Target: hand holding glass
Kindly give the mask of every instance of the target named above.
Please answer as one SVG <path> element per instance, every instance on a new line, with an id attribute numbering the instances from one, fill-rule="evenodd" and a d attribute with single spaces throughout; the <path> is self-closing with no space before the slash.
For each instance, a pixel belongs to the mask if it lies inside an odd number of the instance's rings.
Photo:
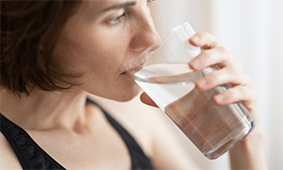
<path id="1" fill-rule="evenodd" d="M 195 71 L 191 70 L 188 64 L 190 60 L 199 55 L 201 51 L 200 49 L 191 45 L 187 40 L 195 33 L 189 23 L 185 23 L 174 28 L 169 35 L 164 38 L 161 46 L 156 51 L 150 52 L 155 46 L 150 47 L 141 55 L 132 62 L 128 69 L 128 71 L 136 82 L 159 107 L 162 111 L 166 113 L 183 132 L 208 159 L 216 159 L 230 148 L 237 142 L 251 132 L 254 127 L 254 120 L 243 104 L 239 102 L 223 106 L 217 105 L 212 101 L 212 97 L 217 94 L 221 93 L 232 86 L 229 84 L 222 85 L 206 91 L 198 91 L 195 87 L 195 81 L 212 72 L 214 68 L 207 68 L 201 71 Z"/>

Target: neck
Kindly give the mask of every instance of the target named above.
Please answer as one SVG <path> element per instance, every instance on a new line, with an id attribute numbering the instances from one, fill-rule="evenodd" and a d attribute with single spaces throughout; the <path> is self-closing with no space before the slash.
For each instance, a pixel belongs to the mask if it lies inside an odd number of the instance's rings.
<path id="1" fill-rule="evenodd" d="M 74 128 L 78 122 L 82 122 L 85 121 L 86 101 L 87 93 L 83 91 L 69 92 L 46 92 L 35 90 L 27 97 L 20 98 L 12 94 L 5 90 L 3 90 L 0 95 L 1 104 L 0 108 L 0 112 L 4 115 L 9 119 L 18 125 L 27 130 L 47 130 L 62 127 L 70 129 Z"/>

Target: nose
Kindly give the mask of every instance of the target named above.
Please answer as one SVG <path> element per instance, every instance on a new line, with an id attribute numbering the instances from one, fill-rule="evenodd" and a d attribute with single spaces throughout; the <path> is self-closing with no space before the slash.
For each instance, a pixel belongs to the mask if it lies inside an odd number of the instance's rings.
<path id="1" fill-rule="evenodd" d="M 141 52 L 151 47 L 151 49 L 149 50 L 153 51 L 159 48 L 161 44 L 161 40 L 159 35 L 156 29 L 155 28 L 153 21 L 150 15 L 145 15 L 147 16 L 144 16 L 137 21 L 136 26 L 135 34 L 132 39 L 130 43 L 130 45 L 131 49 L 135 52 Z"/>

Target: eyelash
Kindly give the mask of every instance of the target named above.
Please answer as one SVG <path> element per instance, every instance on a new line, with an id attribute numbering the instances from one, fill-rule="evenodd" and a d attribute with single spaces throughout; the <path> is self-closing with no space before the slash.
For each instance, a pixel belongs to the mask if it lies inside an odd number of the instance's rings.
<path id="1" fill-rule="evenodd" d="M 113 24 L 117 24 L 121 22 L 123 18 L 124 19 L 127 15 L 127 14 L 124 10 L 123 14 L 117 17 L 113 18 L 109 20 L 109 23 L 115 25 Z"/>
<path id="2" fill-rule="evenodd" d="M 113 18 L 109 20 L 109 23 L 115 25 L 113 24 L 117 24 L 120 23 L 123 19 L 127 17 L 127 14 L 124 10 L 123 14 L 117 17 Z M 147 0 L 146 6 L 147 5 L 148 6 L 154 1 L 156 0 Z"/>
<path id="3" fill-rule="evenodd" d="M 148 6 L 154 1 L 156 0 L 147 0 L 147 6 Z"/>

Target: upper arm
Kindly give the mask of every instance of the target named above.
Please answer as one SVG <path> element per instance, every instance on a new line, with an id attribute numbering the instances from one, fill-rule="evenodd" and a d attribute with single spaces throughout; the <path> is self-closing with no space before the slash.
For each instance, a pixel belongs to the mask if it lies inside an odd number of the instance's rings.
<path id="1" fill-rule="evenodd" d="M 20 162 L 19 162 L 17 157 L 15 153 L 10 145 L 2 133 L 0 133 L 0 169 L 8 169 L 6 170 L 13 169 L 22 169 Z"/>

